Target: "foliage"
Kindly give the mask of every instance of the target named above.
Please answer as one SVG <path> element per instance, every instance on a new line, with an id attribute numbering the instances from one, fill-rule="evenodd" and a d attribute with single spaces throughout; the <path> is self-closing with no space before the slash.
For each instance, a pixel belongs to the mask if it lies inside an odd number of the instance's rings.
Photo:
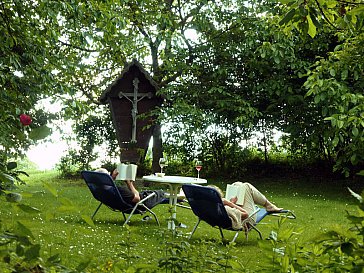
<path id="1" fill-rule="evenodd" d="M 337 45 L 324 56 L 318 56 L 318 60 L 314 64 L 307 72 L 307 79 L 304 85 L 308 91 L 307 96 L 314 99 L 313 103 L 319 108 L 318 114 L 322 116 L 321 122 L 327 122 L 326 130 L 322 132 L 322 140 L 330 144 L 324 148 L 328 150 L 335 161 L 335 170 L 340 170 L 347 176 L 351 175 L 359 170 L 353 166 L 358 165 L 360 170 L 363 159 L 363 137 L 361 133 L 364 125 L 363 120 L 363 98 L 362 94 L 363 84 L 362 74 L 363 50 L 362 46 L 364 37 L 362 32 L 364 19 L 363 5 L 361 1 L 348 2 L 344 1 L 280 1 L 289 10 L 280 22 L 287 30 L 296 29 L 301 32 L 303 37 L 307 33 L 313 38 L 322 35 L 329 28 L 337 38 Z"/>
<path id="2" fill-rule="evenodd" d="M 64 156 L 60 159 L 60 163 L 56 164 L 56 169 L 60 171 L 62 177 L 69 178 L 75 177 L 79 177 L 80 171 L 86 169 L 90 169 L 88 168 L 83 168 L 83 166 L 81 162 L 83 162 L 83 160 L 76 150 L 68 150 L 68 154 Z"/>
<path id="3" fill-rule="evenodd" d="M 55 255 L 45 260 L 42 259 L 40 253 L 41 245 L 37 242 L 35 237 L 30 229 L 20 221 L 17 221 L 13 228 L 9 230 L 4 227 L 0 220 L 0 248 L 1 246 L 0 255 L 1 261 L 0 266 L 1 272 L 44 272 L 45 269 L 50 270 L 54 270 L 57 272 L 67 272 L 68 270 L 60 264 L 60 259 L 59 255 Z M 27 213 L 39 213 L 39 210 L 33 207 L 23 204 L 17 203 L 13 206 L 22 210 Z"/>
<path id="4" fill-rule="evenodd" d="M 81 119 L 75 126 L 75 137 L 80 144 L 79 153 L 82 159 L 81 163 L 85 169 L 89 166 L 90 162 L 94 161 L 96 157 L 94 150 L 102 146 L 106 142 L 107 144 L 105 152 L 107 156 L 106 158 L 113 158 L 120 154 L 119 153 L 118 145 L 116 139 L 114 128 L 112 126 L 111 116 L 102 112 L 97 116 L 87 116 Z"/>
<path id="5" fill-rule="evenodd" d="M 206 136 L 206 140 L 202 142 L 201 153 L 201 157 L 204 161 L 204 171 L 206 171 L 207 175 L 211 177 L 220 176 L 218 177 L 232 178 L 237 177 L 245 173 L 246 169 L 247 162 L 254 160 L 251 150 L 242 148 L 237 141 L 238 140 L 232 141 L 228 136 L 221 134 L 212 133 Z"/>
<path id="6" fill-rule="evenodd" d="M 341 32 L 341 31 L 350 33 L 354 35 L 361 32 L 363 28 L 364 18 L 363 5 L 362 1 L 347 1 L 325 0 L 318 1 L 312 0 L 303 1 L 299 0 L 279 0 L 278 2 L 287 5 L 288 11 L 280 22 L 281 25 L 286 25 L 289 29 L 294 28 L 305 34 L 309 34 L 312 38 L 316 36 L 322 26 L 326 24 L 337 31 Z"/>
<path id="7" fill-rule="evenodd" d="M 12 192 L 18 185 L 25 184 L 23 180 L 18 176 L 23 175 L 29 176 L 28 175 L 27 173 L 23 171 L 17 170 L 17 163 L 15 162 L 8 162 L 7 164 L 3 164 L 0 159 L 0 196 L 5 194 L 7 201 L 12 202 L 19 202 L 22 198 L 21 194 L 13 192 Z"/>
<path id="8" fill-rule="evenodd" d="M 206 132 L 205 138 L 201 139 L 196 137 L 193 142 L 200 147 L 196 150 L 188 150 L 179 139 L 176 141 L 170 141 L 164 148 L 165 155 L 167 156 L 169 164 L 165 171 L 170 175 L 196 176 L 194 160 L 199 159 L 203 161 L 203 168 L 201 172 L 204 178 L 234 179 L 241 179 L 245 176 L 264 177 L 279 177 L 304 176 L 324 177 L 328 178 L 333 177 L 340 177 L 340 174 L 332 174 L 332 165 L 326 161 L 313 157 L 305 157 L 306 153 L 288 152 L 290 146 L 284 142 L 280 145 L 269 144 L 266 152 L 259 147 L 264 146 L 259 143 L 243 146 L 243 142 L 239 139 L 234 139 L 227 133 Z"/>
<path id="9" fill-rule="evenodd" d="M 108 111 L 100 107 L 98 97 L 119 74 L 125 64 L 136 58 L 146 67 L 160 88 L 159 93 L 166 99 L 161 109 L 159 122 L 185 125 L 181 131 L 177 125 L 170 133 L 169 140 L 174 136 L 182 139 L 178 146 L 182 154 L 192 157 L 200 156 L 196 152 L 207 130 L 225 128 L 234 147 L 236 138 L 248 139 L 255 130 L 265 134 L 261 149 L 267 151 L 270 132 L 274 129 L 287 133 L 287 151 L 297 157 L 325 160 L 347 174 L 363 162 L 362 147 L 354 148 L 362 142 L 362 99 L 359 95 L 362 86 L 361 67 L 362 54 L 361 50 L 363 15 L 361 2 L 281 0 L 279 4 L 268 1 L 250 2 L 248 6 L 245 1 L 189 1 L 188 6 L 178 1 L 86 1 L 29 1 L 7 0 L 0 7 L 0 29 L 6 37 L 0 48 L 2 59 L 1 90 L 0 101 L 3 111 L 0 115 L 0 135 L 5 136 L 0 141 L 0 150 L 7 154 L 24 153 L 30 144 L 51 132 L 46 122 L 62 118 L 76 121 L 74 127 L 82 151 L 78 151 L 83 166 L 88 166 L 96 155 L 94 149 L 102 140 L 107 142 L 107 152 L 112 153 L 117 146 Z M 62 102 L 64 108 L 52 117 L 42 109 L 36 111 L 35 104 L 46 98 Z M 22 114 L 30 115 L 33 123 L 24 128 L 17 118 Z M 42 133 L 34 131 L 42 126 Z M 340 96 L 345 104 L 340 106 Z"/>
<path id="10" fill-rule="evenodd" d="M 119 149 L 117 149 L 118 145 L 115 136 L 114 128 L 111 126 L 112 122 L 109 117 L 105 116 L 102 112 L 94 116 L 83 115 L 79 118 L 79 122 L 75 126 L 75 134 L 74 138 L 68 140 L 77 140 L 79 147 L 73 149 L 69 149 L 67 155 L 63 156 L 57 166 L 58 169 L 64 177 L 71 177 L 79 174 L 81 170 L 91 169 L 91 163 L 100 157 L 99 153 L 102 152 L 104 160 L 117 162 L 116 161 Z M 101 149 L 105 146 L 105 150 Z"/>
<path id="11" fill-rule="evenodd" d="M 316 104 L 321 105 L 323 114 L 326 122 L 330 124 L 332 133 L 329 137 L 332 147 L 337 151 L 336 164 L 336 169 L 342 169 L 348 177 L 350 173 L 351 167 L 363 162 L 364 158 L 363 136 L 364 120 L 364 97 L 362 93 L 364 82 L 359 76 L 362 72 L 362 61 L 364 61 L 364 53 L 362 45 L 364 35 L 362 34 L 353 39 L 348 39 L 333 52 L 329 56 L 326 60 L 322 59 L 317 62 L 305 85 L 309 91 L 307 95 L 313 96 Z"/>
<path id="12" fill-rule="evenodd" d="M 196 158 L 198 147 L 204 146 L 201 139 L 207 140 L 212 130 L 229 138 L 229 145 L 235 145 L 236 139 L 250 139 L 253 131 L 263 132 L 264 136 L 261 146 L 266 152 L 270 141 L 269 136 L 273 128 L 285 133 L 286 151 L 293 157 L 299 157 L 311 160 L 325 160 L 330 164 L 336 160 L 339 150 L 332 147 L 333 129 L 324 119 L 322 105 L 315 103 L 314 98 L 306 95 L 307 91 L 303 85 L 307 77 L 307 73 L 318 56 L 325 56 L 339 44 L 334 34 L 330 29 L 316 36 L 314 40 L 301 37 L 296 32 L 286 36 L 277 25 L 275 20 L 268 17 L 250 18 L 234 25 L 234 28 L 224 31 L 218 28 L 209 31 L 208 35 L 219 37 L 218 42 L 211 38 L 202 52 L 196 51 L 202 61 L 194 65 L 190 71 L 186 72 L 186 77 L 172 84 L 171 89 L 175 95 L 173 107 L 165 109 L 167 121 L 173 122 L 173 126 L 167 130 L 168 134 L 167 142 L 175 149 L 179 147 L 179 152 Z M 214 157 L 215 162 L 222 161 L 218 157 Z M 237 11 L 235 16 L 243 16 Z M 269 159 L 266 154 L 265 161 Z M 176 149 L 172 154 L 177 154 Z M 204 91 L 200 91 L 202 85 Z"/>
<path id="13" fill-rule="evenodd" d="M 56 254 L 44 259 L 41 250 L 41 245 L 36 239 L 29 227 L 20 221 L 17 221 L 15 226 L 11 229 L 5 228 L 4 229 L 0 220 L 0 256 L 1 260 L 0 267 L 2 272 L 80 272 L 87 267 L 88 263 L 80 263 L 76 269 L 72 270 L 62 265 L 60 255 Z M 29 214 L 39 214 L 40 210 L 34 207 L 16 202 L 12 210 L 19 209 Z M 72 202 L 63 197 L 61 201 L 63 205 L 59 208 L 63 211 L 72 208 Z M 56 190 L 49 185 L 47 186 L 51 193 L 54 193 L 55 197 L 58 197 Z M 93 226 L 93 223 L 90 217 L 85 216 L 84 220 Z"/>
<path id="14" fill-rule="evenodd" d="M 1 90 L 0 101 L 0 106 L 2 110 L 0 114 L 0 150 L 2 154 L 9 158 L 13 158 L 20 154 L 24 154 L 29 145 L 45 137 L 50 134 L 50 129 L 46 126 L 48 119 L 52 119 L 52 116 L 47 115 L 44 110 L 34 108 L 37 102 L 51 93 L 57 86 L 52 70 L 54 69 L 53 63 L 62 60 L 53 50 L 53 45 L 47 34 L 55 30 L 55 25 L 41 17 L 38 16 L 39 12 L 48 13 L 47 9 L 43 10 L 41 6 L 36 6 L 30 1 L 3 1 L 0 7 L 0 31 L 4 34 L 0 49 L 1 65 L 0 86 Z M 25 114 L 33 121 L 31 123 L 21 124 L 22 119 Z"/>
<path id="15" fill-rule="evenodd" d="M 270 248 L 272 250 L 268 257 L 272 263 L 261 269 L 261 273 L 268 269 L 271 272 L 361 272 L 364 267 L 364 232 L 364 202 L 363 204 L 364 191 L 361 196 L 351 191 L 352 194 L 357 198 L 360 203 L 355 214 L 348 212 L 347 218 L 351 221 L 351 228 L 338 226 L 316 237 L 314 241 L 307 242 L 303 242 L 297 239 L 298 232 L 292 228 L 288 229 L 282 228 L 283 220 L 279 222 L 276 230 L 271 233 L 269 240 L 261 243 L 262 248 L 266 249 Z"/>
<path id="16" fill-rule="evenodd" d="M 218 272 L 226 271 L 229 267 L 229 260 L 235 258 L 229 256 L 229 252 L 219 251 L 216 253 L 209 251 L 214 243 L 200 242 L 204 249 L 205 259 L 201 260 L 201 255 L 196 255 L 196 249 L 186 241 L 179 239 L 175 241 L 171 240 L 170 234 L 165 234 L 164 242 L 165 246 L 165 257 L 160 258 L 157 264 L 150 263 L 146 264 L 140 263 L 136 263 L 140 257 L 137 253 L 139 252 L 135 246 L 135 238 L 132 234 L 128 225 L 122 231 L 124 235 L 122 241 L 116 243 L 124 249 L 119 253 L 120 258 L 116 260 L 109 260 L 102 264 L 98 264 L 96 270 L 100 270 L 103 272 L 122 272 L 126 270 L 130 272 L 159 272 L 161 268 L 167 272 L 191 272 L 191 270 L 214 270 Z M 89 272 L 91 260 L 82 262 L 74 269 L 66 268 L 61 262 L 61 258 L 59 254 L 55 254 L 45 259 L 42 254 L 42 247 L 40 243 L 35 243 L 36 238 L 30 228 L 25 225 L 21 222 L 17 221 L 13 231 L 5 231 L 0 224 L 0 245 L 1 249 L 0 254 L 1 260 L 0 267 L 3 272 L 23 271 L 36 272 L 85 272 Z M 65 212 L 79 213 L 85 222 L 91 226 L 96 227 L 90 217 L 81 214 L 81 211 L 75 206 L 74 202 L 61 194 L 55 187 L 49 184 L 43 184 L 59 203 L 56 207 L 56 213 Z M 15 205 L 26 213 L 41 213 L 38 209 L 22 204 Z M 46 221 L 50 221 L 57 215 L 53 213 L 53 217 L 49 215 Z M 65 237 L 72 236 L 71 234 L 65 234 Z M 240 263 L 235 263 L 235 266 Z"/>
<path id="17" fill-rule="evenodd" d="M 237 257 L 231 256 L 230 250 L 234 248 L 234 244 L 228 245 L 225 250 L 219 248 L 216 253 L 210 251 L 217 242 L 199 241 L 196 245 L 184 240 L 167 241 L 167 239 L 165 249 L 165 256 L 158 260 L 158 267 L 168 272 L 242 272 L 248 272 L 242 262 L 237 261 Z"/>

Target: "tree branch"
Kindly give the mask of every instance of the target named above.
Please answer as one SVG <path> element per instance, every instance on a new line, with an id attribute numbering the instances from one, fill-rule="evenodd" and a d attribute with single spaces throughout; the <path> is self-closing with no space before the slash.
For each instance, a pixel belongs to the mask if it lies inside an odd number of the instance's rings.
<path id="1" fill-rule="evenodd" d="M 338 30 L 341 30 L 335 26 L 327 17 L 324 12 L 319 2 L 317 1 L 319 0 L 315 0 L 315 2 L 317 5 L 320 12 L 324 18 L 327 23 L 334 28 Z"/>
<path id="2" fill-rule="evenodd" d="M 93 96 L 92 96 L 91 92 L 87 92 L 87 90 L 85 90 L 81 83 L 78 83 L 77 85 L 82 93 L 83 93 L 84 96 L 88 98 L 91 102 L 97 105 L 100 105 L 101 104 L 98 99 Z M 91 88 L 95 85 L 93 85 L 92 84 L 90 89 L 93 89 Z"/>
<path id="3" fill-rule="evenodd" d="M 338 3 L 352 5 L 364 5 L 364 2 L 354 2 L 341 0 L 337 0 Z"/>
<path id="4" fill-rule="evenodd" d="M 60 40 L 58 40 L 58 42 L 65 46 L 66 46 L 77 49 L 82 51 L 89 52 L 98 52 L 97 50 L 93 50 L 84 48 L 74 45 L 64 42 Z"/>

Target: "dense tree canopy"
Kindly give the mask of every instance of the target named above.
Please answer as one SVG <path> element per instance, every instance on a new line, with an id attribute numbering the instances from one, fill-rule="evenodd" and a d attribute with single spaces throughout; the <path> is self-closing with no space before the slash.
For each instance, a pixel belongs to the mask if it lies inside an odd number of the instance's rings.
<path id="1" fill-rule="evenodd" d="M 292 154 L 331 161 L 348 173 L 352 165 L 362 164 L 364 159 L 363 138 L 363 32 L 363 4 L 360 0 L 351 2 L 330 0 L 310 1 L 296 1 L 284 0 L 275 3 L 270 1 L 211 1 L 205 0 L 183 1 L 126 0 L 120 1 L 51 1 L 47 0 L 31 1 L 5 0 L 0 4 L 0 29 L 3 34 L 0 46 L 1 64 L 0 86 L 2 90 L 0 102 L 2 109 L 0 130 L 2 135 L 0 147 L 5 153 L 22 151 L 33 141 L 28 137 L 32 130 L 41 129 L 32 139 L 36 140 L 45 136 L 48 131 L 44 126 L 53 116 L 45 115 L 43 110 L 36 110 L 35 106 L 41 99 L 49 97 L 63 102 L 64 108 L 58 117 L 77 121 L 76 132 L 83 148 L 91 150 L 106 138 L 92 132 L 101 129 L 94 124 L 104 124 L 108 132 L 112 129 L 104 117 L 108 116 L 108 110 L 98 104 L 98 98 L 107 85 L 117 77 L 124 65 L 135 58 L 143 64 L 161 88 L 165 101 L 161 112 L 161 122 L 175 124 L 169 131 L 171 141 L 192 156 L 203 139 L 202 134 L 212 141 L 217 130 L 229 137 L 227 141 L 237 144 L 243 138 L 248 138 L 256 130 L 267 134 L 274 129 L 287 133 L 287 148 Z M 29 127 L 22 127 L 17 118 L 22 112 L 32 116 L 34 121 Z M 109 145 L 115 145 L 114 140 L 108 139 Z"/>
<path id="2" fill-rule="evenodd" d="M 314 97 L 314 102 L 320 109 L 319 115 L 322 121 L 329 122 L 328 129 L 323 132 L 321 137 L 330 143 L 328 150 L 334 155 L 337 169 L 341 169 L 348 175 L 352 165 L 363 164 L 364 156 L 363 142 L 364 138 L 363 131 L 364 122 L 363 71 L 364 51 L 363 53 L 364 1 L 281 1 L 287 3 L 289 10 L 280 23 L 290 29 L 294 28 L 313 37 L 321 34 L 323 29 L 327 27 L 334 32 L 337 42 L 336 46 L 328 51 L 327 54 L 318 56 L 317 60 L 307 74 L 308 76 L 304 86 L 308 91 L 307 96 Z"/>

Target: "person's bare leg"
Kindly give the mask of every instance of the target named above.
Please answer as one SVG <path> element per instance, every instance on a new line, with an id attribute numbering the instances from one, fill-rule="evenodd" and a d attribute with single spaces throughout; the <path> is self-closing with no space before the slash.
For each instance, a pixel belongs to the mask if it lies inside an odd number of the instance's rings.
<path id="1" fill-rule="evenodd" d="M 265 209 L 269 212 L 278 212 L 282 210 L 284 208 L 280 208 L 273 204 L 269 201 L 267 200 L 264 205 Z"/>
<path id="2" fill-rule="evenodd" d="M 278 212 L 282 210 L 282 208 L 280 208 L 273 204 L 257 189 L 252 185 L 249 183 L 244 183 L 245 185 L 249 187 L 252 193 L 252 195 L 254 199 L 255 204 L 261 205 L 262 206 L 269 212 Z"/>
<path id="3" fill-rule="evenodd" d="M 245 195 L 243 207 L 249 214 L 255 211 L 255 206 L 256 204 L 262 206 L 269 212 L 278 212 L 282 210 L 282 208 L 280 208 L 273 204 L 258 190 L 251 184 L 250 183 L 236 182 L 232 185 L 237 185 L 243 187 L 245 187 L 249 190 L 246 190 Z"/>

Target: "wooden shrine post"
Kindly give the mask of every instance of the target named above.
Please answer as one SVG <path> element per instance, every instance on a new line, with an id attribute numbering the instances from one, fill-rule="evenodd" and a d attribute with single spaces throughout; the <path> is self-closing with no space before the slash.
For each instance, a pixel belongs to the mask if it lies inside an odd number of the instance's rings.
<path id="1" fill-rule="evenodd" d="M 139 163 L 144 157 L 148 148 L 151 137 L 153 133 L 155 116 L 149 115 L 151 111 L 162 104 L 163 99 L 155 94 L 159 88 L 151 77 L 145 70 L 138 61 L 134 60 L 126 66 L 119 76 L 103 93 L 99 98 L 100 102 L 104 104 L 108 103 L 110 108 L 115 129 L 119 145 L 121 149 L 120 160 L 122 162 Z"/>

